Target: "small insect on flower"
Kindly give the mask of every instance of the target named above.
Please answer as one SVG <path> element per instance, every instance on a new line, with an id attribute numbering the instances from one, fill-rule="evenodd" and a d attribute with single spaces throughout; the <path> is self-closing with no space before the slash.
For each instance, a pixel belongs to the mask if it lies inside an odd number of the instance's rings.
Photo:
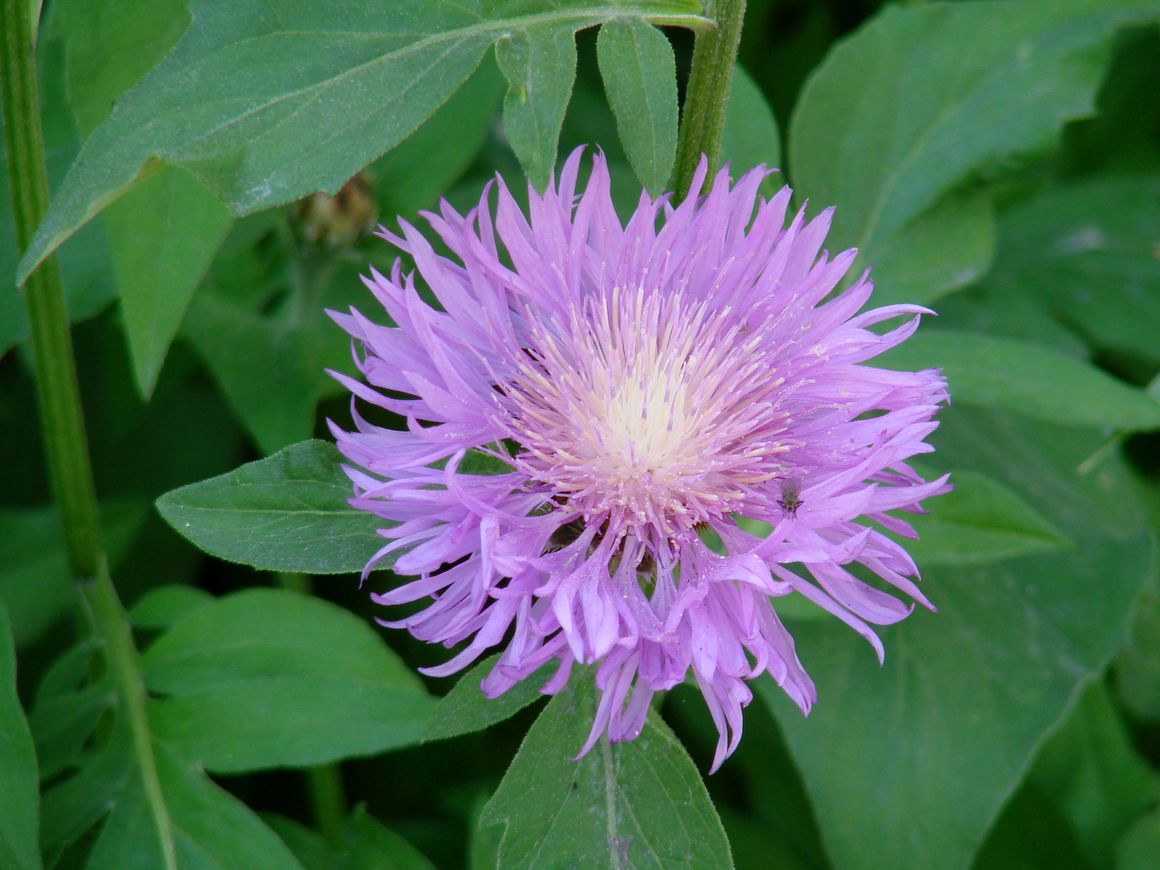
<path id="1" fill-rule="evenodd" d="M 781 486 L 781 493 L 778 502 L 788 516 L 796 518 L 798 509 L 802 502 L 800 497 L 801 489 L 801 482 L 800 478 L 790 476 L 783 479 Z"/>
<path id="2" fill-rule="evenodd" d="M 443 256 L 410 224 L 379 234 L 416 264 L 413 274 L 396 262 L 388 277 L 372 269 L 364 282 L 393 324 L 385 327 L 356 310 L 331 315 L 351 335 L 362 380 L 334 375 L 351 390 L 354 430 L 331 426 L 355 489 L 351 504 L 382 518 L 384 545 L 365 567 L 364 578 L 388 556 L 403 583 L 372 595 L 382 606 L 424 604 L 385 624 L 457 651 L 428 675 L 450 676 L 497 646 L 501 652 L 480 688 L 494 698 L 552 661 L 559 666 L 542 691 L 555 694 L 571 679 L 594 680 L 601 697 L 587 742 L 632 740 L 641 732 L 653 696 L 693 676 L 720 734 L 713 770 L 737 747 L 752 680 L 768 673 L 805 713 L 817 694 L 778 615 L 777 599 L 798 594 L 848 624 L 884 655 L 873 627 L 904 619 L 913 605 L 866 583 L 850 569 L 857 563 L 904 597 L 931 608 L 916 584 L 918 570 L 904 549 L 882 531 L 915 535 L 898 513 L 919 511 L 922 500 L 948 490 L 945 477 L 926 483 L 907 463 L 924 452 L 947 388 L 939 372 L 875 369 L 866 362 L 910 337 L 926 309 L 906 304 L 863 310 L 872 291 L 867 274 L 836 292 L 856 254 L 822 252 L 831 214 L 790 214 L 788 187 L 766 201 L 759 191 L 769 172 L 759 167 L 733 182 L 726 169 L 710 180 L 703 162 L 683 203 L 643 195 L 626 224 L 614 211 L 606 162 L 596 153 L 585 189 L 578 189 L 584 155 L 577 150 L 542 195 L 531 189 L 526 217 L 500 179 L 465 216 L 446 203 L 424 217 L 449 253 Z M 355 400 L 402 417 L 405 429 L 382 428 L 360 415 Z M 809 511 L 802 511 L 802 481 L 808 481 Z"/>

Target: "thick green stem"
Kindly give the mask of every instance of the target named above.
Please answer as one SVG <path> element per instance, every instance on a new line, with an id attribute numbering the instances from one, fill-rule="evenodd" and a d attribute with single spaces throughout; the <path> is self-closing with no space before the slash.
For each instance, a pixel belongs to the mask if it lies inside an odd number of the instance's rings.
<path id="1" fill-rule="evenodd" d="M 166 868 L 177 868 L 172 829 L 162 792 L 147 721 L 145 691 L 129 622 L 111 580 L 101 542 L 99 515 L 61 278 L 55 257 L 49 257 L 29 278 L 24 287 L 35 369 L 42 434 L 53 492 L 61 517 L 70 572 L 80 587 L 96 642 L 102 647 L 122 703 Z M 0 94 L 2 98 L 10 185 L 19 249 L 25 249 L 47 206 L 48 191 L 28 0 L 0 0 Z M 16 292 L 15 288 L 0 287 L 0 292 Z"/>
<path id="2" fill-rule="evenodd" d="M 316 828 L 334 849 L 342 847 L 343 826 L 347 805 L 339 764 L 324 764 L 306 770 L 307 784 Z M 297 573 L 286 572 L 278 574 L 278 583 L 284 589 L 306 595 L 312 594 L 312 582 L 309 575 Z"/>
<path id="3" fill-rule="evenodd" d="M 95 578 L 100 568 L 101 541 L 97 506 L 60 274 L 55 258 L 51 258 L 30 276 L 24 290 L 36 370 L 39 405 L 52 488 L 61 516 L 71 574 L 78 580 Z M 18 247 L 25 249 L 47 206 L 48 193 L 31 36 L 30 10 L 28 0 L 2 0 L 2 64 L 0 68 L 9 174 Z M 15 292 L 14 288 L 0 288 L 0 292 Z"/>
<path id="4" fill-rule="evenodd" d="M 710 175 L 717 169 L 733 70 L 738 50 L 745 9 L 745 0 L 711 0 L 709 14 L 717 26 L 696 33 L 691 71 L 682 113 L 674 176 L 674 189 L 680 198 L 686 196 L 702 154 L 707 157 Z"/>

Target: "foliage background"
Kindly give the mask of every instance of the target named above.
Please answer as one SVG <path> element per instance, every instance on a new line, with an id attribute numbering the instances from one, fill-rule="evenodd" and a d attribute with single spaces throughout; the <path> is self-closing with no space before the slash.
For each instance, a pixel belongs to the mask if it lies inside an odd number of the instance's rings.
<path id="1" fill-rule="evenodd" d="M 890 360 L 899 367 L 943 366 L 954 393 L 926 467 L 954 472 L 958 490 L 933 504 L 914 552 L 939 614 L 920 613 L 884 632 L 886 667 L 848 630 L 803 608 L 790 612 L 804 663 L 819 685 L 820 705 L 804 720 L 770 683 L 759 685 L 739 753 L 701 786 L 715 734 L 694 690 L 674 690 L 641 741 L 573 762 L 593 699 L 578 689 L 545 706 L 531 691 L 484 706 L 462 685 L 413 676 L 446 654 L 371 627 L 372 608 L 351 573 L 375 546 L 366 521 L 343 510 L 345 487 L 332 452 L 307 440 L 349 412 L 326 367 L 350 370 L 348 345 L 321 310 L 365 301 L 358 272 L 391 265 L 392 252 L 364 234 L 327 246 L 307 238 L 318 222 L 296 198 L 365 169 L 369 202 L 346 201 L 347 218 L 411 216 L 443 195 L 465 207 L 494 173 L 543 180 L 557 151 L 595 142 L 610 156 L 619 203 L 630 208 L 641 183 L 663 188 L 676 144 L 676 95 L 686 80 L 693 35 L 674 25 L 659 39 L 634 13 L 692 24 L 696 3 L 499 2 L 212 3 L 49 0 L 36 45 L 53 204 L 34 246 L 37 257 L 60 245 L 106 539 L 119 595 L 129 607 L 139 658 L 96 636 L 71 586 L 44 470 L 22 299 L 0 291 L 0 591 L 13 642 L 0 641 L 0 866 L 162 866 L 167 823 L 180 866 L 408 866 L 981 867 L 1145 867 L 1160 850 L 1160 605 L 1156 591 L 1160 405 L 1160 6 L 1148 1 L 894 3 L 750 0 L 723 148 L 734 167 L 779 165 L 803 202 L 839 206 L 830 247 L 858 245 L 878 284 L 875 300 L 931 303 L 940 314 Z M 406 27 L 452 30 L 464 9 L 479 9 L 484 24 L 431 52 L 407 49 Z M 137 730 L 113 673 L 120 662 L 148 688 L 148 726 Z M 19 267 L 11 214 L 0 213 L 0 280 L 11 287 Z M 571 31 L 615 16 L 629 16 L 579 33 L 576 81 L 568 103 Z M 157 783 L 142 774 L 142 752 L 156 759 Z M 229 88 L 270 104 L 252 112 Z"/>

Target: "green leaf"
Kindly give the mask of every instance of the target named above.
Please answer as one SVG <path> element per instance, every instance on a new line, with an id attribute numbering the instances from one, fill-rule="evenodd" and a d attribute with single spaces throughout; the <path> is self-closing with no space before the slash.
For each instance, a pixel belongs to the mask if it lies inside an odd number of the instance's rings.
<path id="1" fill-rule="evenodd" d="M 119 101 L 105 122 L 90 136 L 56 196 L 19 269 L 22 277 L 87 220 L 131 186 L 166 164 L 187 168 L 237 215 L 272 207 L 320 189 L 334 193 L 354 173 L 408 136 L 461 86 L 493 42 L 508 39 L 529 46 L 527 83 L 542 84 L 554 76 L 536 64 L 553 63 L 564 35 L 611 19 L 644 17 L 672 24 L 703 25 L 699 4 L 691 0 L 641 0 L 603 4 L 595 0 L 559 5 L 549 0 L 466 0 L 460 3 L 414 0 L 393 4 L 389 11 L 374 0 L 357 0 L 342 7 L 341 16 L 330 7 L 283 0 L 244 0 L 230 4 L 193 0 L 190 27 L 168 55 Z M 530 97 L 544 115 L 560 111 L 535 95 Z"/>
<path id="2" fill-rule="evenodd" d="M 163 746 L 156 744 L 161 788 L 172 818 L 174 841 L 178 866 L 195 868 L 268 868 L 272 870 L 292 870 L 301 866 L 281 840 L 244 805 Z M 138 867 L 147 870 L 164 865 L 151 835 L 146 794 L 138 778 L 130 778 L 121 792 L 94 846 L 86 867 L 92 870 L 122 870 Z"/>
<path id="3" fill-rule="evenodd" d="M 1007 410 L 1044 421 L 1080 426 L 1097 426 L 1129 431 L 1160 429 L 1160 402 L 1086 363 L 1052 349 L 1030 343 L 948 330 L 926 329 L 875 360 L 886 368 L 909 370 L 937 367 L 944 371 L 954 402 Z"/>
<path id="4" fill-rule="evenodd" d="M 1160 809 L 1156 809 L 1141 818 L 1121 840 L 1116 851 L 1116 870 L 1149 870 L 1154 866 L 1155 857 L 1160 850 Z"/>
<path id="5" fill-rule="evenodd" d="M 959 194 L 951 194 L 919 216 L 880 247 L 871 266 L 875 287 L 873 301 L 876 306 L 900 303 L 929 304 L 954 291 L 973 283 L 987 273 L 995 257 L 995 222 L 989 195 L 980 191 L 970 191 Z"/>
<path id="6" fill-rule="evenodd" d="M 430 870 L 434 866 L 417 849 L 404 839 L 386 828 L 362 806 L 358 806 L 343 823 L 341 851 L 332 850 L 318 833 L 300 824 L 284 817 L 271 814 L 262 818 L 284 841 L 307 870 L 370 870 L 374 868 L 389 868 L 393 870 Z"/>
<path id="7" fill-rule="evenodd" d="M 837 45 L 803 88 L 789 130 L 790 161 L 796 193 L 820 205 L 838 205 L 829 239 L 832 249 L 858 247 L 863 265 L 875 262 L 883 248 L 904 228 L 963 182 L 1010 163 L 1012 158 L 1050 146 L 1064 122 L 1090 114 L 1116 30 L 1157 15 L 1156 2 L 1107 3 L 1103 0 L 1061 0 L 1050 3 L 933 4 L 907 8 L 891 5 L 851 37 Z"/>
<path id="8" fill-rule="evenodd" d="M 234 772 L 286 766 L 307 766 L 349 757 L 372 754 L 418 742 L 433 704 L 418 678 L 391 652 L 372 628 L 361 619 L 335 605 L 287 591 L 256 589 L 238 593 L 193 611 L 151 646 L 142 659 L 148 689 L 164 697 L 154 702 L 150 714 L 154 732 L 188 758 L 215 772 Z"/>
<path id="9" fill-rule="evenodd" d="M 206 293 L 200 295 L 191 308 L 184 332 L 198 351 L 236 416 L 263 453 L 271 453 L 311 436 L 314 428 L 316 407 L 326 381 L 321 360 L 321 332 L 312 324 L 266 317 L 251 311 L 234 301 L 225 301 L 217 296 Z M 324 318 L 320 310 L 317 314 L 320 325 Z"/>
<path id="10" fill-rule="evenodd" d="M 1011 558 L 1068 546 L 1072 542 L 1021 497 L 999 482 L 985 475 L 970 471 L 956 471 L 952 477 L 955 490 L 929 503 L 930 515 L 905 516 L 919 534 L 919 540 L 898 539 L 921 567 L 940 565 L 969 565 Z"/>
<path id="11" fill-rule="evenodd" d="M 1154 580 L 1145 590 L 1138 603 L 1128 642 L 1117 658 L 1114 673 L 1118 701 L 1135 717 L 1148 722 L 1160 722 L 1160 593 Z"/>
<path id="12" fill-rule="evenodd" d="M 781 163 L 780 138 L 775 117 L 761 90 L 742 66 L 736 65 L 733 72 L 721 147 L 721 160 L 730 162 L 732 174 L 736 177 L 756 165 L 764 165 L 770 169 L 779 168 Z M 776 175 L 763 184 L 763 192 L 770 195 L 785 183 L 784 176 Z"/>
<path id="13" fill-rule="evenodd" d="M 165 168 L 111 208 L 106 219 L 110 250 L 119 288 L 124 322 L 138 387 L 144 397 L 151 395 L 160 369 L 189 301 L 232 221 L 218 200 L 187 172 Z M 52 36 L 64 41 L 68 79 L 68 101 L 82 136 L 91 133 L 107 116 L 115 101 L 172 47 L 189 21 L 185 0 L 164 0 L 142 7 L 131 0 L 100 0 L 85 4 L 63 4 L 53 15 Z"/>
<path id="14" fill-rule="evenodd" d="M 1058 319 L 1097 347 L 1130 353 L 1160 365 L 1160 267 L 1157 245 L 1160 241 L 1160 173 L 1132 177 L 1102 178 L 1065 185 L 1026 200 L 1001 215 L 999 253 L 995 267 L 986 279 L 986 285 L 1002 293 L 1029 293 L 1047 305 Z"/>
<path id="15" fill-rule="evenodd" d="M 504 130 L 531 183 L 541 190 L 546 187 L 555 164 L 560 131 L 575 80 L 577 62 L 574 30 L 542 26 L 529 28 L 520 33 L 501 39 L 496 45 L 496 59 L 509 85 L 503 108 Z"/>
<path id="16" fill-rule="evenodd" d="M 105 222 L 120 290 L 121 308 L 138 390 L 146 398 L 151 395 L 165 359 L 195 291 L 232 222 L 227 210 L 195 177 L 177 168 L 165 168 L 128 192 L 105 212 Z"/>
<path id="17" fill-rule="evenodd" d="M 492 725 L 505 720 L 543 697 L 539 691 L 555 669 L 550 662 L 533 675 L 521 681 L 497 698 L 489 699 L 481 691 L 480 684 L 498 661 L 500 654 L 495 654 L 481 661 L 461 677 L 456 684 L 436 705 L 423 736 L 424 741 L 439 740 L 486 729 Z"/>
<path id="18" fill-rule="evenodd" d="M 41 860 L 38 842 L 39 806 L 37 760 L 32 740 L 16 689 L 16 655 L 7 614 L 4 607 L 0 604 L 0 866 L 17 870 L 41 867 Z"/>
<path id="19" fill-rule="evenodd" d="M 601 739 L 584 758 L 575 759 L 591 727 L 596 708 L 595 687 L 589 672 L 575 675 L 572 685 L 550 702 L 529 731 L 497 791 L 483 811 L 479 826 L 504 825 L 498 868 L 523 868 L 550 862 L 552 866 L 663 868 L 729 868 L 733 866 L 726 836 L 698 773 L 683 747 L 653 712 L 638 739 L 613 745 Z"/>
<path id="20" fill-rule="evenodd" d="M 675 58 L 669 40 L 661 31 L 644 21 L 630 19 L 610 22 L 600 29 L 597 42 L 598 63 L 610 105 L 615 115 L 619 137 L 627 157 L 641 183 L 655 197 L 666 191 L 675 158 L 678 118 Z"/>
<path id="21" fill-rule="evenodd" d="M 41 636 L 45 630 L 62 618 L 76 605 L 76 592 L 70 579 L 57 510 L 51 506 L 19 509 L 0 509 L 0 600 L 12 616 L 15 641 L 20 647 Z M 111 563 L 116 566 L 136 537 L 145 518 L 145 505 L 137 499 L 122 498 L 104 504 L 102 511 L 102 526 Z"/>
<path id="22" fill-rule="evenodd" d="M 408 216 L 433 205 L 466 172 L 485 143 L 503 96 L 504 82 L 493 60 L 486 56 L 480 66 L 460 90 L 411 136 L 368 168 L 382 218 L 388 220 L 397 215 Z"/>
<path id="23" fill-rule="evenodd" d="M 434 865 L 420 852 L 402 837 L 389 830 L 362 806 L 356 808 L 344 823 L 343 842 L 346 853 L 340 866 L 344 870 L 359 870 L 359 868 L 388 867 L 392 870 L 433 870 Z"/>
<path id="24" fill-rule="evenodd" d="M 69 318 L 77 322 L 93 317 L 116 298 L 116 288 L 103 221 L 98 221 L 83 229 L 58 252 Z M 43 38 L 38 51 L 38 66 L 46 165 L 50 186 L 55 188 L 71 164 L 79 146 L 76 130 L 65 95 L 64 48 L 59 40 Z M 0 149 L 0 238 L 6 241 L 0 245 L 0 356 L 19 343 L 27 341 L 29 335 L 23 294 L 17 292 L 15 275 L 19 253 L 14 242 L 16 235 L 12 214 L 6 149 Z"/>
<path id="25" fill-rule="evenodd" d="M 197 587 L 178 585 L 167 585 L 151 589 L 130 609 L 129 614 L 131 625 L 137 629 L 167 629 L 193 611 L 209 604 L 215 600 L 211 594 Z"/>
<path id="26" fill-rule="evenodd" d="M 360 571 L 383 542 L 375 530 L 386 522 L 347 505 L 353 490 L 342 471 L 339 453 L 331 443 L 313 440 L 293 445 L 270 457 L 247 464 L 227 474 L 174 490 L 157 499 L 158 512 L 181 534 L 211 555 L 264 570 L 325 574 Z M 389 567 L 389 559 L 381 567 Z"/>
<path id="27" fill-rule="evenodd" d="M 1098 679 L 1086 688 L 1062 726 L 1045 745 L 1031 772 L 1030 781 L 1054 802 L 1071 822 L 1093 866 L 1097 866 L 1114 851 L 1116 843 L 1138 817 L 1155 802 L 1157 782 L 1148 764 L 1133 748 L 1130 737 L 1104 683 Z"/>
<path id="28" fill-rule="evenodd" d="M 945 466 L 984 473 L 1018 492 L 1053 525 L 1078 543 L 1075 547 L 982 566 L 923 566 L 924 590 L 939 609 L 938 613 L 917 612 L 900 624 L 882 630 L 887 656 L 882 668 L 864 642 L 835 621 L 794 623 L 791 627 L 801 660 L 817 684 L 819 701 L 807 720 L 771 681 L 762 681 L 757 689 L 776 714 L 813 803 L 825 845 L 836 866 L 848 868 L 965 867 L 1000 810 L 1024 776 L 1033 756 L 1082 685 L 1101 672 L 1122 641 L 1140 587 L 1153 570 L 1151 540 L 1123 463 L 1111 456 L 1092 475 L 1080 476 L 1075 469 L 1104 441 L 1098 433 L 1045 425 L 1007 415 L 990 414 L 956 405 L 944 413 L 934 456 Z"/>

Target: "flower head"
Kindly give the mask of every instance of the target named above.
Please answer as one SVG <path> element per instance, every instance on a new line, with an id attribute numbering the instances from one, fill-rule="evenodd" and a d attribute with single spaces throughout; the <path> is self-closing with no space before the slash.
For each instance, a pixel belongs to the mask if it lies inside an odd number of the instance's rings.
<path id="1" fill-rule="evenodd" d="M 443 256 L 410 224 L 379 234 L 414 260 L 414 274 L 396 262 L 389 278 L 373 270 L 365 282 L 395 325 L 381 326 L 356 311 L 332 316 L 356 340 L 355 359 L 366 383 L 335 374 L 357 398 L 403 418 L 406 429 L 380 428 L 354 410 L 355 432 L 332 427 L 355 488 L 352 504 L 383 518 L 386 543 L 366 567 L 364 577 L 388 554 L 399 554 L 393 571 L 416 579 L 373 597 L 383 606 L 425 601 L 423 610 L 384 625 L 405 628 L 422 640 L 465 648 L 430 674 L 453 674 L 495 646 L 503 651 L 481 688 L 497 696 L 553 659 L 560 664 L 544 692 L 562 689 L 575 663 L 593 664 L 601 698 L 585 752 L 599 738 L 631 740 L 641 731 L 651 698 L 693 674 L 720 733 L 714 769 L 737 747 L 748 682 L 767 671 L 805 713 L 817 695 L 777 614 L 777 598 L 798 594 L 846 622 L 884 654 L 872 627 L 907 617 L 913 606 L 882 590 L 890 587 L 926 607 L 912 559 L 879 528 L 913 537 L 912 527 L 889 511 L 918 511 L 922 499 L 947 490 L 946 477 L 926 483 L 906 463 L 925 451 L 947 388 L 937 371 L 894 372 L 863 364 L 913 334 L 924 308 L 900 304 L 859 313 L 872 292 L 867 275 L 835 293 L 856 255 L 820 253 L 831 211 L 807 221 L 802 210 L 787 223 L 788 187 L 767 201 L 757 194 L 767 170 L 756 168 L 733 185 L 723 169 L 707 189 L 704 163 L 682 205 L 644 195 L 626 225 L 613 210 L 605 161 L 597 153 L 585 191 L 576 193 L 583 154 L 575 152 L 545 194 L 532 192 L 526 218 L 500 179 L 494 216 L 488 191 L 465 217 L 443 202 L 440 213 L 424 215 L 451 255 Z M 472 473 L 483 455 L 500 473 Z M 868 328 L 896 318 L 902 323 L 883 333 Z"/>

